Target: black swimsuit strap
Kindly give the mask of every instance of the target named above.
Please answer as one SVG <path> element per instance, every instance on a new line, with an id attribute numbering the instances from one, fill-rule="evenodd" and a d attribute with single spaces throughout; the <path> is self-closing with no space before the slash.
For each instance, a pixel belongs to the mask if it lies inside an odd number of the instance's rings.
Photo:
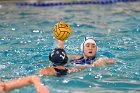
<path id="1" fill-rule="evenodd" d="M 54 68 L 56 72 L 58 77 L 63 75 L 67 75 L 68 69 L 64 68 L 66 69 L 62 69 Z"/>

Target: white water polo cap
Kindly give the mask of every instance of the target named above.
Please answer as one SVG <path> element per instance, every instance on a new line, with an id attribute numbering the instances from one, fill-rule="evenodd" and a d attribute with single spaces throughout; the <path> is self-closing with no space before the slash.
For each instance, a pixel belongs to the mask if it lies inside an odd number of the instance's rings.
<path id="1" fill-rule="evenodd" d="M 94 37 L 85 37 L 83 42 L 80 47 L 82 52 L 84 50 L 84 46 L 88 43 L 91 43 L 96 45 L 96 43 L 94 39 L 92 38 Z"/>

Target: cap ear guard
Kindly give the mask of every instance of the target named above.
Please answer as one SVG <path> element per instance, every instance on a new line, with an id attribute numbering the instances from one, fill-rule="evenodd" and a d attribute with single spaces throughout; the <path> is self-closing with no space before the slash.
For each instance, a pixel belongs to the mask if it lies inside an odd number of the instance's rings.
<path id="1" fill-rule="evenodd" d="M 49 60 L 52 61 L 52 56 L 54 53 L 55 49 L 53 49 L 49 54 Z"/>
<path id="2" fill-rule="evenodd" d="M 89 37 L 84 37 L 84 40 L 80 47 L 80 48 L 82 52 L 84 48 L 84 44 L 85 42 L 88 38 Z"/>
<path id="3" fill-rule="evenodd" d="M 80 46 L 81 51 L 83 51 L 84 47 L 84 43 L 83 42 Z"/>

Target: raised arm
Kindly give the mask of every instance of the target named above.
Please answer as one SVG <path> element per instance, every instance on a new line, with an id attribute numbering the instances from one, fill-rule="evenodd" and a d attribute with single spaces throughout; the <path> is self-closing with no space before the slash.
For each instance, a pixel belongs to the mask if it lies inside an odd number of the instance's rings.
<path id="1" fill-rule="evenodd" d="M 67 57 L 72 60 L 78 59 L 82 57 L 82 55 L 77 55 L 67 54 Z M 58 40 L 57 41 L 57 48 L 64 48 L 64 41 Z"/>
<path id="2" fill-rule="evenodd" d="M 57 48 L 64 48 L 64 41 L 58 40 L 57 41 Z"/>

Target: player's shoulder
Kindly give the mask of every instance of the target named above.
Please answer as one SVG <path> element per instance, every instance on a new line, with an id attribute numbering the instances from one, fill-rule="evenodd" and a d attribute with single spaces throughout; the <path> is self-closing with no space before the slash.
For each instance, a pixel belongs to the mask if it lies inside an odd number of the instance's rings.
<path id="1" fill-rule="evenodd" d="M 75 59 L 79 59 L 83 57 L 82 53 L 81 55 L 79 54 L 80 55 L 75 55 Z"/>

